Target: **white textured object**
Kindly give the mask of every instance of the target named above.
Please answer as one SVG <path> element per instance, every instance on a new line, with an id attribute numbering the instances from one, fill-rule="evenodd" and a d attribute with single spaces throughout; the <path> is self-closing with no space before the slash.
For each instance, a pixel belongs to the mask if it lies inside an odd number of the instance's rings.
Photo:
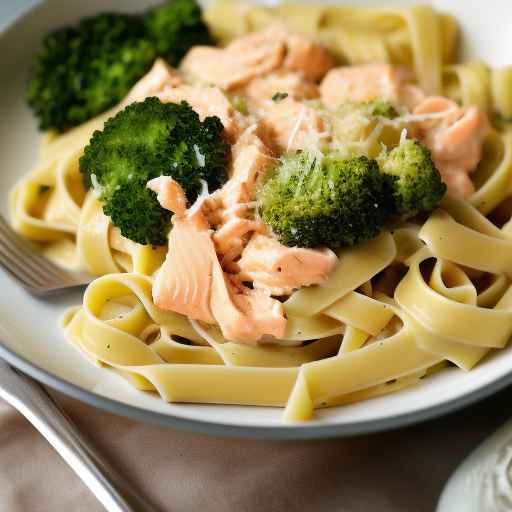
<path id="1" fill-rule="evenodd" d="M 281 418 L 282 410 L 273 408 L 167 404 L 151 394 L 139 392 L 112 372 L 93 366 L 71 346 L 66 343 L 57 325 L 57 319 L 67 306 L 81 303 L 81 293 L 50 302 L 43 302 L 26 294 L 4 272 L 0 271 L 0 355 L 33 376 L 73 396 L 97 406 L 136 418 L 187 429 L 215 434 L 273 438 L 308 438 L 371 432 L 416 422 L 462 406 L 499 388 L 512 381 L 512 353 L 510 349 L 497 351 L 469 373 L 452 368 L 434 375 L 415 387 L 369 401 L 318 411 L 317 420 L 299 425 L 282 425 Z M 138 11 L 159 1 L 127 0 L 91 0 L 85 1 L 50 0 L 23 16 L 0 37 L 0 109 L 2 116 L 0 127 L 0 152 L 2 164 L 0 186 L 3 196 L 0 207 L 5 215 L 8 189 L 31 168 L 38 150 L 38 135 L 35 121 L 26 106 L 24 97 L 28 70 L 34 54 L 44 34 L 57 26 L 75 21 L 80 17 L 107 10 Z M 462 27 L 466 55 L 484 59 L 492 65 L 512 63 L 512 2 L 508 0 L 490 0 L 484 3 L 461 0 L 433 0 L 432 5 L 455 15 Z M 365 0 L 356 3 L 369 6 L 410 5 L 429 1 Z"/>
<path id="2" fill-rule="evenodd" d="M 510 512 L 512 508 L 512 420 L 509 420 L 506 424 L 475 450 L 459 467 L 451 477 L 444 489 L 436 512 Z"/>

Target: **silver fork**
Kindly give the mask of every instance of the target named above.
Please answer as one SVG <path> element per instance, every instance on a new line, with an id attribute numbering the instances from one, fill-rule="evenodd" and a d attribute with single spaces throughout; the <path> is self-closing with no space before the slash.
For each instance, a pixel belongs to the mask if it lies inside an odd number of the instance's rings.
<path id="1" fill-rule="evenodd" d="M 82 434 L 41 385 L 22 373 L 10 367 L 7 363 L 0 359 L 0 397 L 10 404 L 28 419 L 64 459 L 103 505 L 108 512 L 156 512 L 152 505 L 142 498 L 129 485 L 99 454 Z"/>
<path id="2" fill-rule="evenodd" d="M 7 363 L 0 359 L 0 397 L 9 403 L 28 419 L 66 461 L 109 512 L 150 512 L 154 510 L 151 505 L 137 495 L 126 483 L 117 472 L 103 460 L 41 385 L 22 373 L 11 368 Z M 17 235 L 0 214 L 0 264 L 28 291 L 35 295 L 47 295 L 90 283 L 91 276 L 72 274 L 61 269 L 45 258 L 37 249 L 35 245 Z"/>
<path id="3" fill-rule="evenodd" d="M 35 245 L 15 233 L 4 218 L 0 214 L 0 264 L 28 291 L 37 296 L 52 294 L 72 288 L 87 285 L 93 279 L 90 275 L 68 272 L 60 268 L 44 257 Z"/>

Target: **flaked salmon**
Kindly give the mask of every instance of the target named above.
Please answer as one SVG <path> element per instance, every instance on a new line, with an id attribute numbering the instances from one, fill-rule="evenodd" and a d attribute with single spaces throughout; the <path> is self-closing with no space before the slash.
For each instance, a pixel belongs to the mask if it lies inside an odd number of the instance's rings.
<path id="1" fill-rule="evenodd" d="M 316 84 L 303 78 L 302 75 L 296 72 L 284 70 L 280 70 L 265 76 L 256 78 L 250 82 L 242 92 L 246 97 L 250 111 L 266 107 L 276 94 L 285 94 L 297 100 L 313 99 L 319 97 L 319 90 Z"/>
<path id="2" fill-rule="evenodd" d="M 241 254 L 251 234 L 255 232 L 263 232 L 265 228 L 262 222 L 253 218 L 246 218 L 255 195 L 255 185 L 260 178 L 275 161 L 258 135 L 259 125 L 253 125 L 242 134 L 237 142 L 232 148 L 232 156 L 228 182 L 219 190 L 213 194 L 208 202 L 209 218 L 216 228 L 213 238 L 218 252 L 222 259 L 223 266 L 236 270 L 236 266 L 230 266 L 231 262 Z"/>
<path id="3" fill-rule="evenodd" d="M 287 325 L 282 304 L 264 293 L 249 289 L 239 284 L 235 286 L 236 278 L 224 273 L 218 258 L 210 227 L 201 208 L 193 208 L 184 211 L 185 195 L 180 186 L 170 176 L 163 176 L 149 181 L 148 186 L 155 191 L 162 207 L 168 208 L 174 212 L 169 240 L 169 248 L 166 260 L 156 275 L 153 287 L 153 301 L 159 308 L 176 312 L 185 315 L 190 318 L 212 324 L 218 324 L 226 338 L 237 342 L 254 344 L 264 335 L 283 337 Z"/>
<path id="4" fill-rule="evenodd" d="M 217 258 L 211 238 L 210 232 L 204 228 L 204 224 L 195 222 L 186 216 L 186 196 L 179 184 L 169 176 L 162 176 L 148 182 L 147 187 L 157 193 L 157 198 L 162 207 L 175 213 L 172 219 L 173 226 L 169 238 L 169 251 L 165 261 L 157 274 L 153 288 L 153 301 L 159 308 L 176 312 L 187 316 L 193 319 L 211 323 L 216 322 L 210 311 L 210 292 L 212 276 L 212 262 Z"/>
<path id="5" fill-rule="evenodd" d="M 328 108 L 334 110 L 344 103 L 366 101 L 378 98 L 393 102 L 397 101 L 401 77 L 393 67 L 387 64 L 370 64 L 366 65 L 338 67 L 330 70 L 321 83 L 320 90 L 322 103 Z"/>
<path id="6" fill-rule="evenodd" d="M 481 158 L 482 152 L 482 140 L 488 125 L 488 121 L 485 115 L 474 105 L 463 109 L 454 102 L 439 95 L 427 98 L 414 109 L 414 114 L 446 113 L 446 115 L 438 119 L 428 120 L 419 123 L 419 131 L 417 137 L 428 146 L 431 151 L 434 162 L 448 188 L 449 192 L 460 197 L 468 198 L 474 191 L 474 186 L 469 176 L 476 168 Z"/>
<path id="7" fill-rule="evenodd" d="M 223 263 L 227 264 L 231 261 L 240 256 L 247 241 L 247 235 L 254 232 L 265 232 L 265 226 L 261 221 L 249 219 L 233 214 L 229 220 L 220 226 L 213 235 L 213 239 L 218 253 L 223 256 Z"/>
<path id="8" fill-rule="evenodd" d="M 268 167 L 272 165 L 274 160 L 269 150 L 260 137 L 261 127 L 257 124 L 253 124 L 243 132 L 236 144 L 232 145 L 232 152 L 231 165 L 229 169 L 229 180 L 214 196 L 217 201 L 221 201 L 223 208 L 231 208 L 236 206 L 241 203 L 246 203 L 253 200 L 255 196 L 254 187 L 259 178 L 264 175 Z"/>
<path id="9" fill-rule="evenodd" d="M 182 188 L 176 181 L 168 176 L 160 176 L 149 181 L 146 186 L 157 194 L 157 199 L 162 207 L 179 215 L 183 215 L 187 208 L 187 200 Z"/>
<path id="10" fill-rule="evenodd" d="M 288 97 L 279 102 L 273 102 L 264 109 L 260 123 L 264 130 L 264 141 L 279 154 L 285 152 L 294 151 L 311 147 L 317 147 L 328 135 L 325 131 L 325 124 L 319 112 L 313 108 L 291 97 Z"/>
<path id="11" fill-rule="evenodd" d="M 269 296 L 247 288 L 244 290 L 234 285 L 233 281 L 222 271 L 220 265 L 214 267 L 213 280 L 211 292 L 211 305 L 212 311 L 224 335 L 227 339 L 249 344 L 256 344 L 261 337 L 265 334 L 281 338 L 285 335 L 286 321 L 282 304 Z"/>
<path id="12" fill-rule="evenodd" d="M 192 48 L 183 59 L 181 67 L 185 74 L 208 84 L 214 84 L 226 90 L 231 90 L 244 85 L 255 78 L 278 68 L 282 63 L 285 56 L 286 48 L 282 39 L 270 37 L 268 32 L 261 32 L 248 35 L 236 40 L 225 48 L 218 48 L 206 46 L 197 46 Z"/>
<path id="13" fill-rule="evenodd" d="M 405 83 L 401 84 L 398 90 L 399 103 L 402 104 L 411 112 L 420 104 L 425 100 L 426 96 L 423 90 L 419 87 L 413 84 Z"/>
<path id="14" fill-rule="evenodd" d="M 169 238 L 169 251 L 165 261 L 157 274 L 153 288 L 153 298 L 155 305 L 162 309 L 176 312 L 193 319 L 214 324 L 215 320 L 210 308 L 210 294 L 212 279 L 213 267 L 217 258 L 209 231 L 201 229 L 188 219 L 180 216 L 174 216 L 172 229 Z"/>
<path id="15" fill-rule="evenodd" d="M 261 332 L 273 336 L 277 339 L 281 339 L 284 337 L 286 328 L 286 320 L 282 303 L 274 299 L 267 293 L 263 290 L 253 289 L 249 289 L 241 284 L 237 277 L 234 281 L 234 288 L 233 299 L 238 308 L 246 314 L 251 320 L 257 332 Z"/>
<path id="16" fill-rule="evenodd" d="M 234 109 L 231 103 L 224 93 L 217 87 L 194 85 L 187 85 L 183 84 L 176 87 L 166 87 L 156 95 L 163 103 L 178 103 L 185 101 L 197 112 L 201 120 L 209 116 L 217 116 L 221 121 L 227 136 L 234 142 L 247 123 L 244 117 Z"/>
<path id="17" fill-rule="evenodd" d="M 329 70 L 333 68 L 336 64 L 334 59 L 327 49 L 305 37 L 297 34 L 284 34 L 287 50 L 286 56 L 284 62 L 284 68 L 298 72 L 307 80 L 315 82 L 323 78 Z"/>
<path id="18" fill-rule="evenodd" d="M 242 87 L 254 79 L 265 75 L 280 68 L 298 72 L 307 80 L 316 81 L 322 78 L 328 70 L 335 65 L 333 58 L 325 48 L 303 36 L 292 34 L 278 27 L 272 27 L 260 32 L 252 33 L 237 39 L 224 48 L 218 48 L 202 46 L 193 47 L 187 54 L 182 62 L 181 67 L 185 74 L 193 78 L 209 84 L 214 84 L 226 90 L 232 90 Z"/>
<path id="19" fill-rule="evenodd" d="M 153 96 L 157 94 L 167 87 L 176 87 L 182 84 L 183 82 L 176 69 L 169 66 L 162 58 L 157 58 L 150 71 L 139 80 L 133 87 L 123 102 L 123 107 L 136 101 L 141 101 L 148 97 Z"/>
<path id="20" fill-rule="evenodd" d="M 240 270 L 239 278 L 253 283 L 254 288 L 263 290 L 272 295 L 288 295 L 298 288 L 324 282 L 328 277 L 338 260 L 334 252 L 329 249 L 309 249 L 297 247 L 286 247 L 278 241 L 266 235 L 256 234 L 251 239 L 245 248 L 238 263 Z"/>

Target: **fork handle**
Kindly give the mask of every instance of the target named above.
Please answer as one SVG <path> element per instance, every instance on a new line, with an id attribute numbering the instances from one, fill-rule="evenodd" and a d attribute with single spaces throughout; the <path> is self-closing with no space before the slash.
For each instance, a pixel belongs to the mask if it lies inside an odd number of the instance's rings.
<path id="1" fill-rule="evenodd" d="M 151 506 L 140 498 L 129 488 L 124 480 L 94 449 L 62 410 L 55 402 L 43 387 L 29 377 L 13 369 L 1 361 L 0 396 L 27 418 L 37 430 L 41 433 L 77 474 L 85 484 L 102 504 L 108 512 L 157 512 Z M 5 372 L 12 372 L 8 377 L 13 386 L 5 386 Z"/>

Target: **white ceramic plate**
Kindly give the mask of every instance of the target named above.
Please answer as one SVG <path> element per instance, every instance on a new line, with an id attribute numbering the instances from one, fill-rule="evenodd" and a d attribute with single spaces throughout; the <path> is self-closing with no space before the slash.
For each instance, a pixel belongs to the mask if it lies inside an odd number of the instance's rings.
<path id="1" fill-rule="evenodd" d="M 282 409 L 247 407 L 168 404 L 152 395 L 137 391 L 122 379 L 107 370 L 93 367 L 71 346 L 66 343 L 56 324 L 59 316 L 67 306 L 80 303 L 81 293 L 46 301 L 35 299 L 23 291 L 10 277 L 0 270 L 0 355 L 19 368 L 48 385 L 95 406 L 138 419 L 175 427 L 215 434 L 267 438 L 312 438 L 358 434 L 387 429 L 413 423 L 453 410 L 492 393 L 512 381 L 512 353 L 510 349 L 498 351 L 469 373 L 453 368 L 429 378 L 416 387 L 391 395 L 352 405 L 319 411 L 315 421 L 298 425 L 283 425 L 280 421 Z M 50 0 L 29 10 L 18 8 L 39 3 L 34 0 L 15 0 L 19 16 L 5 28 L 0 40 L 0 155 L 2 166 L 0 182 L 2 213 L 6 214 L 6 199 L 9 188 L 32 166 L 38 146 L 36 124 L 24 101 L 28 68 L 44 34 L 51 29 L 104 10 L 139 10 L 156 1 L 126 0 L 90 0 L 84 1 Z M 512 64 L 512 2 L 508 0 L 490 0 L 484 3 L 459 0 L 434 0 L 433 5 L 455 14 L 463 27 L 465 46 L 464 54 L 484 59 L 492 65 Z M 404 5 L 412 2 L 366 0 L 365 5 Z"/>

